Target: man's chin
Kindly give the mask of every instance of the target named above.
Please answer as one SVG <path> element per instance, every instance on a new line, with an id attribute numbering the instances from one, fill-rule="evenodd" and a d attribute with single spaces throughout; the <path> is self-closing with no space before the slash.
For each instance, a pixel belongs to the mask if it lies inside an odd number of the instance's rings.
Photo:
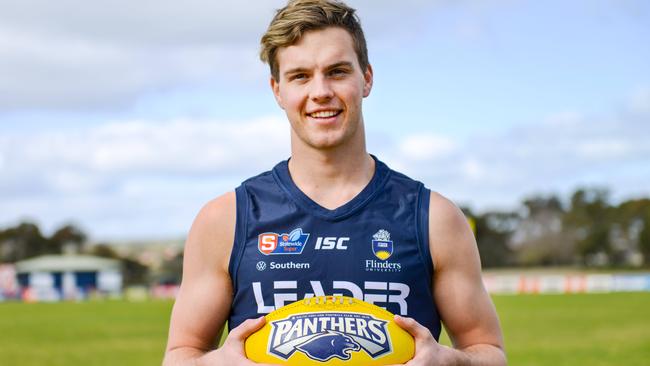
<path id="1" fill-rule="evenodd" d="M 333 137 L 335 136 L 326 136 L 328 137 L 315 138 L 308 140 L 307 143 L 311 148 L 322 150 L 333 150 L 345 144 L 345 140 L 339 136 Z"/>

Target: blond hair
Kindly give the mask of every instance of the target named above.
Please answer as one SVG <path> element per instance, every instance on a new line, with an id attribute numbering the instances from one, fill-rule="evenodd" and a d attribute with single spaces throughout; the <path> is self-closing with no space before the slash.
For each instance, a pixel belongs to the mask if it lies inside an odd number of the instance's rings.
<path id="1" fill-rule="evenodd" d="M 266 32 L 261 39 L 260 59 L 269 65 L 272 77 L 279 82 L 279 68 L 276 56 L 279 48 L 290 46 L 298 42 L 303 35 L 309 31 L 319 30 L 329 27 L 339 27 L 347 30 L 353 40 L 354 47 L 360 67 L 364 73 L 369 65 L 366 42 L 359 19 L 354 9 L 340 1 L 332 0 L 291 0 L 285 7 L 277 11 Z"/>

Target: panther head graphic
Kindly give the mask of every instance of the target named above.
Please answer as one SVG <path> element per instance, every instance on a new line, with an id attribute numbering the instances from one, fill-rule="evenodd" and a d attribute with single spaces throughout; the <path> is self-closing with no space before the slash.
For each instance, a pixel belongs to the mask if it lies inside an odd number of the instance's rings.
<path id="1" fill-rule="evenodd" d="M 350 352 L 360 350 L 360 345 L 357 343 L 350 337 L 340 333 L 331 331 L 327 331 L 311 338 L 305 342 L 296 346 L 297 349 L 313 359 L 323 362 L 335 357 L 339 358 L 343 360 L 347 360 L 351 357 Z"/>

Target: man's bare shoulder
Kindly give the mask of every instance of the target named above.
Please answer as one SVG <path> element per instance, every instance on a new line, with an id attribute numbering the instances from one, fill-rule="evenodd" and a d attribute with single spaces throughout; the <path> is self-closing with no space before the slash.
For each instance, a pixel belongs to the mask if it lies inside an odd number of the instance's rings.
<path id="1" fill-rule="evenodd" d="M 200 210 L 195 220 L 195 224 L 205 225 L 207 229 L 211 227 L 216 229 L 222 223 L 230 223 L 230 221 L 234 222 L 236 211 L 236 196 L 234 191 L 230 191 L 207 202 Z"/>
<path id="2" fill-rule="evenodd" d="M 227 260 L 223 260 L 230 257 L 234 236 L 236 221 L 236 197 L 235 192 L 228 192 L 207 202 L 200 210 L 195 219 L 189 232 L 186 244 L 186 255 L 190 253 L 195 255 L 191 256 L 199 261 L 205 261 L 211 258 L 215 260 L 222 259 L 218 264 L 221 269 L 227 269 Z"/>
<path id="3" fill-rule="evenodd" d="M 431 192 L 430 198 L 429 217 L 430 226 L 434 223 L 434 227 L 429 229 L 440 230 L 456 230 L 468 227 L 467 221 L 464 215 L 457 205 L 455 204 L 449 199 L 437 192 Z"/>
<path id="4" fill-rule="evenodd" d="M 465 216 L 461 210 L 451 200 L 436 192 L 431 192 L 430 198 L 429 217 L 429 242 L 433 259 L 438 268 L 443 264 L 449 261 L 456 254 L 465 253 L 475 250 L 476 244 L 469 225 Z"/>

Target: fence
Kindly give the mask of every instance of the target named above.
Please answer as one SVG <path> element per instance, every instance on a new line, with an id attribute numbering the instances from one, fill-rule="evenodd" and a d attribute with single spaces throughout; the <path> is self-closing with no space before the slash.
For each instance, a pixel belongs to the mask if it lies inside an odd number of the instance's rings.
<path id="1" fill-rule="evenodd" d="M 554 293 L 558 294 L 575 293 L 633 292 L 650 291 L 650 272 L 640 274 L 576 274 L 564 275 L 560 274 L 550 275 L 538 275 L 518 274 L 506 275 L 488 274 L 484 275 L 483 280 L 488 292 L 495 294 L 519 294 L 536 293 L 545 294 Z"/>

